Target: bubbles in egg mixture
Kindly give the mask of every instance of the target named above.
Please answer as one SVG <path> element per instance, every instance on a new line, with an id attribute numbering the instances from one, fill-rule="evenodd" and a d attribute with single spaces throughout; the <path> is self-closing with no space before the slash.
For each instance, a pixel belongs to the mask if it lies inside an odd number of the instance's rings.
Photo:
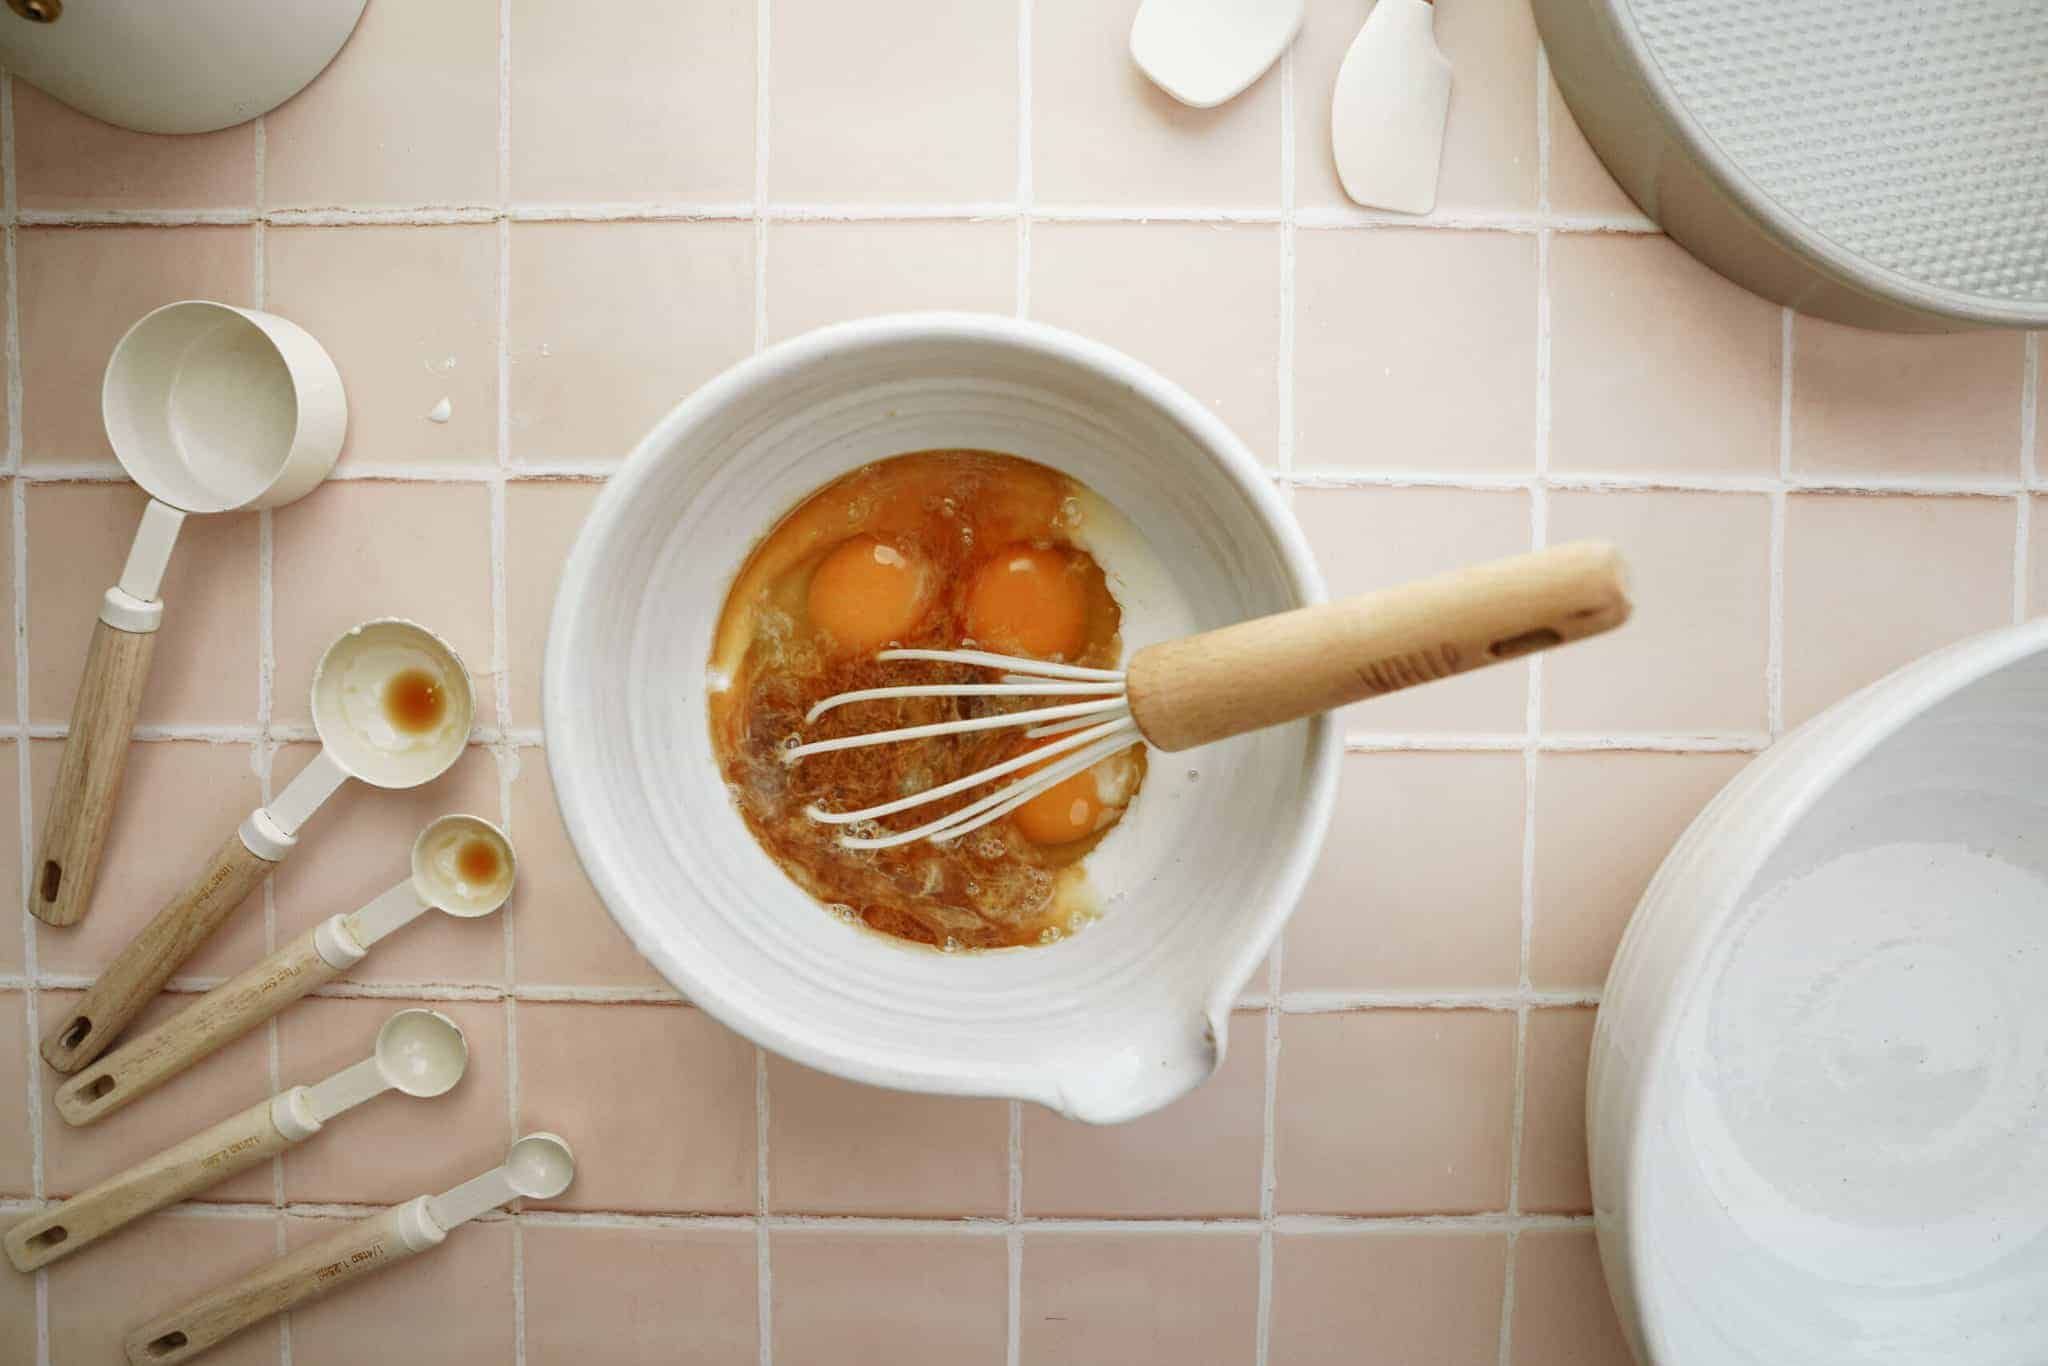
<path id="1" fill-rule="evenodd" d="M 1006 818 L 960 841 L 876 850 L 843 850 L 836 836 L 907 829 L 986 793 L 986 787 L 856 828 L 809 820 L 807 806 L 843 811 L 879 804 L 965 776 L 1023 751 L 1022 730 L 986 731 L 810 756 L 793 767 L 781 759 L 786 744 L 1030 708 L 1043 700 L 976 697 L 896 699 L 849 704 L 805 725 L 808 707 L 835 692 L 899 684 L 990 681 L 983 670 L 920 662 L 878 663 L 873 650 L 888 645 L 970 649 L 968 641 L 1096 667 L 1121 665 L 1121 611 L 1099 564 L 1075 543 L 1086 492 L 1055 471 L 1007 456 L 955 451 L 902 456 L 866 467 L 821 490 L 795 509 L 757 546 L 737 577 L 718 624 L 711 668 L 731 681 L 709 697 L 715 751 L 742 817 L 770 855 L 833 915 L 845 912 L 878 931 L 951 951 L 1055 943 L 1095 913 L 1081 863 L 1118 818 L 1145 775 L 1142 745 L 1076 777 L 1093 795 L 1086 821 L 1046 822 L 1033 834 L 1027 816 Z"/>

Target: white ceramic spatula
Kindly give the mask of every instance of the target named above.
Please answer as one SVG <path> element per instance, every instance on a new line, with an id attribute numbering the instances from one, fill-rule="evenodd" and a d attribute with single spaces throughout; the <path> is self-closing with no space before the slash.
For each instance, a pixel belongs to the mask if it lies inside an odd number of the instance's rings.
<path id="1" fill-rule="evenodd" d="M 1339 69 L 1332 104 L 1332 144 L 1338 175 L 1349 198 L 1367 207 L 1421 215 L 1434 208 L 1451 88 L 1451 67 L 1435 43 L 1432 0 L 1377 0 Z"/>

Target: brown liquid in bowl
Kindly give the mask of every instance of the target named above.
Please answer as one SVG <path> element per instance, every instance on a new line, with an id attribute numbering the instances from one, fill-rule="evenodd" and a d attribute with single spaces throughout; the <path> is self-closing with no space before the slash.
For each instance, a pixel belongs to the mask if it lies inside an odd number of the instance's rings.
<path id="1" fill-rule="evenodd" d="M 435 676 L 424 669 L 410 668 L 395 673 L 385 684 L 381 699 L 386 717 L 397 730 L 410 734 L 426 734 L 441 725 L 447 714 L 447 700 L 444 688 Z"/>

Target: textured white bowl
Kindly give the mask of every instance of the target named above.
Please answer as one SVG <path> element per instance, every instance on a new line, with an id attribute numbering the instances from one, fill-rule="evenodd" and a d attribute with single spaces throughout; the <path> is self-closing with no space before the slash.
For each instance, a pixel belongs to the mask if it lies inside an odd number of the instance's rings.
<path id="1" fill-rule="evenodd" d="M 2048 1361 L 2048 618 L 1979 636 L 1913 664 L 1836 705 L 1754 761 L 1696 820 L 1653 881 L 1627 932 L 1603 995 L 1589 1078 L 1588 1122 L 1596 1220 L 1608 1280 L 1624 1325 L 1644 1366 L 1788 1366 L 1848 1362 L 1987 1366 Z"/>
<path id="2" fill-rule="evenodd" d="M 988 316 L 928 314 L 873 319 L 824 329 L 769 350 L 702 388 L 654 428 L 598 500 L 566 565 L 550 629 L 544 684 L 548 757 L 563 816 L 584 866 L 616 921 L 675 987 L 734 1029 L 778 1053 L 849 1078 L 902 1089 L 1028 1099 L 1098 1123 L 1129 1119 L 1167 1104 L 1209 1076 L 1222 1057 L 1231 1006 L 1293 909 L 1328 822 L 1341 743 L 1328 717 L 1203 750 L 1201 779 L 1171 793 L 1185 838 L 1124 885 L 1099 888 L 1115 899 L 1099 922 L 1058 945 L 986 954 L 938 955 L 834 920 L 766 858 L 734 811 L 710 750 L 704 689 L 711 634 L 731 578 L 754 543 L 803 496 L 858 465 L 899 453 L 952 446 L 1006 451 L 1069 472 L 1116 505 L 1147 539 L 1206 627 L 1321 599 L 1322 587 L 1299 531 L 1252 457 L 1219 421 L 1181 390 L 1116 352 L 1054 329 Z M 1162 762 L 1139 801 L 1168 781 Z"/>

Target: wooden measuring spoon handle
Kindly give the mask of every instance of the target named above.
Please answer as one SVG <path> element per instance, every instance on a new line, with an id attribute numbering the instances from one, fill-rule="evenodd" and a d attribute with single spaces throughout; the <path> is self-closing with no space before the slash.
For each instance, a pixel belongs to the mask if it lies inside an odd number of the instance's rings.
<path id="1" fill-rule="evenodd" d="M 1269 616 L 1144 648 L 1127 667 L 1127 691 L 1133 718 L 1149 743 L 1167 752 L 1183 750 L 1607 632 L 1631 614 L 1621 558 L 1610 544 L 1587 540 L 1491 562 L 1370 594 Z"/>
<path id="2" fill-rule="evenodd" d="M 129 744 L 152 661 L 156 633 L 123 631 L 103 620 L 96 622 L 74 703 L 67 737 L 51 797 L 31 887 L 30 909 L 40 920 L 55 926 L 72 925 L 85 915 L 96 880 L 99 861 L 126 766 Z"/>
<path id="3" fill-rule="evenodd" d="M 338 952 L 339 966 L 321 952 L 320 941 L 334 933 L 318 924 L 279 950 L 208 992 L 160 1025 L 131 1039 L 70 1078 L 55 1094 L 56 1109 L 64 1120 L 75 1127 L 90 1124 L 121 1109 L 284 1010 L 287 1006 L 340 975 L 364 955 Z"/>
<path id="4" fill-rule="evenodd" d="M 19 1271 L 29 1272 L 72 1254 L 133 1221 L 235 1175 L 291 1145 L 271 1117 L 273 1101 L 266 1099 L 47 1210 L 10 1227 L 4 1240 L 7 1257 Z"/>
<path id="5" fill-rule="evenodd" d="M 128 1360 L 136 1366 L 170 1366 L 190 1359 L 253 1324 L 384 1269 L 440 1243 L 447 1235 L 426 1215 L 426 1196 L 351 1224 L 240 1279 L 200 1297 L 133 1330 L 124 1341 Z"/>
<path id="6" fill-rule="evenodd" d="M 275 865 L 251 851 L 236 832 L 229 837 L 187 889 L 157 913 L 42 1040 L 40 1050 L 45 1061 L 57 1071 L 69 1074 L 98 1058 L 184 961 L 225 921 Z"/>

